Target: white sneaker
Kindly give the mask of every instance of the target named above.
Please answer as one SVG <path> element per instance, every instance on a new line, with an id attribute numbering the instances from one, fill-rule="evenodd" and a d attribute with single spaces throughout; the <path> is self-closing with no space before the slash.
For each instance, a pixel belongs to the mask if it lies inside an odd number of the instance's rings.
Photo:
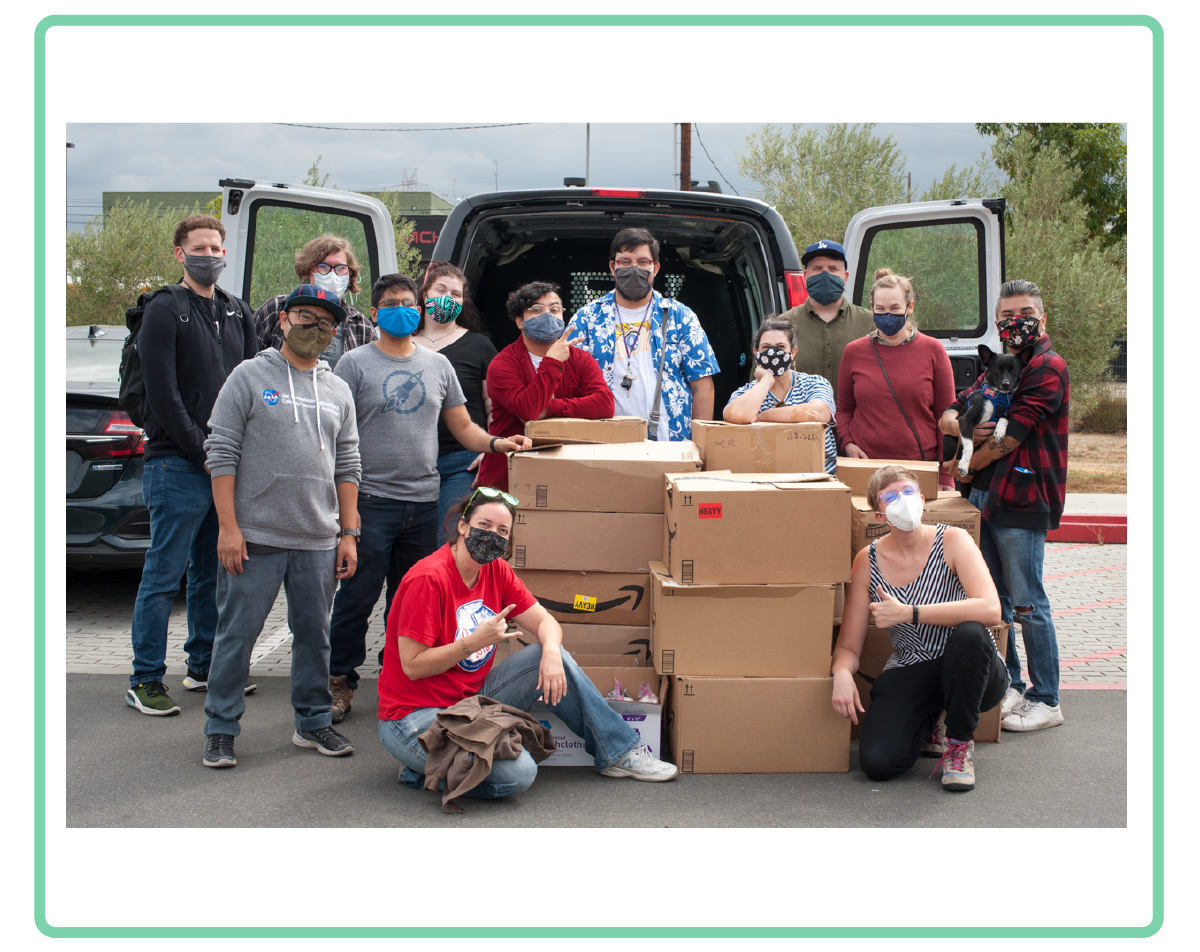
<path id="1" fill-rule="evenodd" d="M 1002 718 L 1008 716 L 1024 699 L 1023 693 L 1016 690 L 1015 688 L 1009 687 L 1004 694 L 1001 705 L 1001 714 Z"/>
<path id="2" fill-rule="evenodd" d="M 629 777 L 638 780 L 656 782 L 668 781 L 674 778 L 679 770 L 672 764 L 656 759 L 645 745 L 639 745 L 619 761 L 599 771 L 603 775 L 611 777 Z"/>
<path id="3" fill-rule="evenodd" d="M 1017 732 L 1026 732 L 1059 726 L 1065 721 L 1059 705 L 1051 706 L 1042 702 L 1026 700 L 1018 706 L 1009 715 L 1003 718 L 1001 726 L 1005 730 Z"/>

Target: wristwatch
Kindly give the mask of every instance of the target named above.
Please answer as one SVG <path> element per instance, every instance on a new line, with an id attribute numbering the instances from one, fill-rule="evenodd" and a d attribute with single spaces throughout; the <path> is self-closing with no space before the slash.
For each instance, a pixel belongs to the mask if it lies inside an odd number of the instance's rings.
<path id="1" fill-rule="evenodd" d="M 354 537 L 357 541 L 361 536 L 361 528 L 342 528 L 339 533 L 339 538 L 346 536 Z"/>

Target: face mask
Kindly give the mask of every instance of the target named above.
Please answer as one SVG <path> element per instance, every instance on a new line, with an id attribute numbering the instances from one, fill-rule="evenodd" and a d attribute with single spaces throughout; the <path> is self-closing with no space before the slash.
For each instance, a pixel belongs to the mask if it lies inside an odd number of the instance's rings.
<path id="1" fill-rule="evenodd" d="M 903 531 L 911 531 L 920 525 L 923 511 L 923 502 L 918 494 L 907 495 L 902 494 L 886 507 L 885 514 L 890 524 Z"/>
<path id="2" fill-rule="evenodd" d="M 1015 353 L 1035 342 L 1039 337 L 1038 330 L 1041 320 L 1040 316 L 1017 316 L 997 323 L 998 334 L 1002 343 L 1007 346 L 1010 353 Z"/>
<path id="3" fill-rule="evenodd" d="M 436 323 L 444 324 L 455 320 L 462 310 L 462 304 L 449 295 L 426 299 L 426 312 Z"/>
<path id="4" fill-rule="evenodd" d="M 290 350 L 300 358 L 305 360 L 319 357 L 329 346 L 333 338 L 334 330 L 322 331 L 318 325 L 307 327 L 291 323 L 285 336 L 285 340 Z"/>
<path id="5" fill-rule="evenodd" d="M 312 278 L 312 284 L 327 293 L 337 294 L 339 300 L 348 287 L 350 282 L 349 274 L 341 276 L 332 271 L 327 274 L 313 273 Z"/>
<path id="6" fill-rule="evenodd" d="M 833 303 L 843 296 L 845 285 L 844 280 L 831 272 L 822 271 L 806 279 L 806 288 L 809 295 L 821 305 L 828 305 Z"/>
<path id="7" fill-rule="evenodd" d="M 377 309 L 376 320 L 379 328 L 394 337 L 406 337 L 411 335 L 416 329 L 420 321 L 420 312 L 414 307 L 397 306 Z"/>
<path id="8" fill-rule="evenodd" d="M 617 289 L 625 298 L 635 301 L 645 298 L 651 291 L 651 271 L 632 266 L 627 268 L 619 268 L 615 270 L 614 275 Z"/>
<path id="9" fill-rule="evenodd" d="M 199 286 L 212 287 L 227 264 L 224 256 L 208 256 L 185 254 L 184 266 L 186 272 Z"/>
<path id="10" fill-rule="evenodd" d="M 759 350 L 756 358 L 758 365 L 767 370 L 777 377 L 784 375 L 789 369 L 793 361 L 792 355 L 784 348 L 773 346 L 769 346 Z"/>
<path id="11" fill-rule="evenodd" d="M 892 336 L 898 333 L 904 327 L 907 320 L 907 315 L 903 314 L 894 314 L 889 312 L 873 314 L 874 323 L 881 333 L 887 336 Z"/>
<path id="12" fill-rule="evenodd" d="M 472 526 L 465 540 L 465 545 L 468 553 L 475 562 L 481 565 L 485 565 L 504 556 L 508 549 L 508 540 L 497 533 Z"/>
<path id="13" fill-rule="evenodd" d="M 540 343 L 551 343 L 560 338 L 565 330 L 565 323 L 562 317 L 547 313 L 523 320 L 523 332 L 533 340 Z"/>

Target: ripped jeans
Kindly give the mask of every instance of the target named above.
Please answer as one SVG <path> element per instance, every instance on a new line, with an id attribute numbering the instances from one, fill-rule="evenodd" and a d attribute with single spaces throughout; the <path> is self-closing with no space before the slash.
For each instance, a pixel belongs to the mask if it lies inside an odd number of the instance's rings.
<path id="1" fill-rule="evenodd" d="M 1043 559 L 1047 531 L 1005 527 L 983 520 L 981 524 L 980 548 L 1000 596 L 1004 621 L 1015 624 L 1008 640 L 1006 662 L 1014 687 L 1032 701 L 1040 701 L 1052 706 L 1058 705 L 1060 673 L 1057 640 L 1049 602 L 1043 583 Z M 1028 689 L 1021 677 L 1021 663 L 1016 647 L 1015 626 L 1020 626 L 1028 667 L 1030 683 Z M 987 491 L 971 489 L 970 502 L 981 510 L 987 499 Z"/>

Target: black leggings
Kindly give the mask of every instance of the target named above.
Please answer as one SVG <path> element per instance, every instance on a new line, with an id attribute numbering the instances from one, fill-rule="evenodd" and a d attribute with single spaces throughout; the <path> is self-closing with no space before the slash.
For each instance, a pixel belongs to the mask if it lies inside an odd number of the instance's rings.
<path id="1" fill-rule="evenodd" d="M 971 740 L 978 724 L 978 714 L 997 706 L 1009 685 L 1009 675 L 987 628 L 976 622 L 965 622 L 954 628 L 941 658 L 885 670 L 877 678 L 871 691 L 871 704 L 861 731 L 859 755 L 862 770 L 871 780 L 884 781 L 909 770 L 918 759 L 923 741 L 933 731 L 939 711 L 946 710 L 946 736 L 960 740 Z"/>

